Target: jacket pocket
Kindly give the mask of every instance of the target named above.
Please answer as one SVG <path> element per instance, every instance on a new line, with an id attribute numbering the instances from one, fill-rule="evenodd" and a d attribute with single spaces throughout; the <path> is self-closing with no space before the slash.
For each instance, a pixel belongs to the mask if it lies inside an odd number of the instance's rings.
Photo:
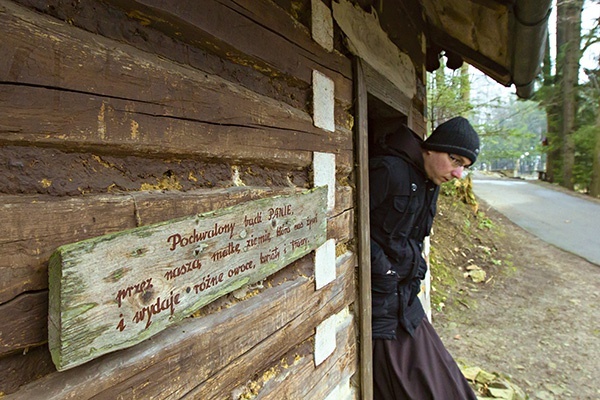
<path id="1" fill-rule="evenodd" d="M 383 317 L 396 318 L 398 311 L 399 304 L 398 297 L 398 278 L 394 275 L 372 274 L 371 278 L 372 292 L 372 313 L 374 318 Z"/>
<path id="2" fill-rule="evenodd" d="M 416 197 L 405 195 L 399 195 L 393 197 L 392 205 L 385 219 L 383 226 L 384 231 L 394 237 L 402 236 L 406 236 L 410 233 L 418 206 Z"/>

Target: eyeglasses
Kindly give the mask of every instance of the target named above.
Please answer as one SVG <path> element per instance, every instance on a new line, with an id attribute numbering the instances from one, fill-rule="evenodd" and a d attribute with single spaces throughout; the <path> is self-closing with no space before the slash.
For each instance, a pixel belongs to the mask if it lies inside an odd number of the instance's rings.
<path id="1" fill-rule="evenodd" d="M 459 168 L 468 169 L 469 167 L 469 165 L 465 165 L 462 160 L 455 156 L 455 155 L 448 153 L 448 155 L 454 168 Z"/>

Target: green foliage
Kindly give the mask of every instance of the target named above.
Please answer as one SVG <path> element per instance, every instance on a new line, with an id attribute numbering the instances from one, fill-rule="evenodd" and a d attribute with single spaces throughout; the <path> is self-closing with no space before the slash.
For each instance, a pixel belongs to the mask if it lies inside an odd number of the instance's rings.
<path id="1" fill-rule="evenodd" d="M 530 162 L 532 170 L 534 164 L 540 169 L 539 163 L 542 153 L 540 147 L 541 139 L 545 134 L 547 125 L 544 112 L 535 101 L 518 101 L 515 96 L 507 97 L 500 96 L 492 98 L 482 96 L 480 86 L 472 83 L 465 70 L 451 72 L 443 67 L 428 75 L 428 115 L 432 128 L 441 122 L 458 115 L 467 116 L 478 132 L 482 141 L 481 149 L 476 168 L 492 167 L 499 169 L 506 169 L 502 164 L 510 163 L 510 168 L 514 167 L 514 163 L 524 155 L 529 158 L 521 161 Z"/>
<path id="2" fill-rule="evenodd" d="M 478 228 L 481 229 L 492 229 L 494 228 L 494 224 L 492 220 L 487 217 L 483 212 L 478 212 L 477 214 L 477 218 L 479 222 L 478 224 Z"/>
<path id="3" fill-rule="evenodd" d="M 480 122 L 479 129 L 482 133 L 482 151 L 478 160 L 481 165 L 485 164 L 495 169 L 514 168 L 517 161 L 531 164 L 529 170 L 540 168 L 539 161 L 541 157 L 541 140 L 545 135 L 547 126 L 544 112 L 539 107 L 537 103 L 529 101 L 519 101 L 510 98 L 506 99 L 499 99 L 495 106 L 479 107 L 489 111 L 483 116 L 476 116 Z"/>
<path id="4" fill-rule="evenodd" d="M 600 99 L 600 87 L 598 87 L 597 77 L 593 71 L 587 71 L 590 77 L 590 81 L 580 87 L 579 98 L 579 107 L 577 111 L 577 119 L 579 127 L 573 135 L 573 140 L 575 147 L 575 163 L 573 171 L 573 182 L 576 189 L 588 193 L 592 178 L 593 164 L 594 157 L 597 157 L 596 150 L 596 141 L 599 136 L 600 126 L 597 125 Z"/>
<path id="5" fill-rule="evenodd" d="M 443 66 L 432 73 L 428 73 L 427 103 L 428 107 L 428 118 L 432 127 L 453 117 L 461 115 L 466 117 L 473 108 L 469 100 L 464 99 L 469 99 L 471 87 L 468 73 L 468 69 L 462 69 L 452 71 Z"/>
<path id="6" fill-rule="evenodd" d="M 560 75 L 553 75 L 550 69 L 544 73 L 543 85 L 538 88 L 533 101 L 520 100 L 514 95 L 498 95 L 499 91 L 489 90 L 490 85 L 499 85 L 495 82 L 487 85 L 480 83 L 477 73 L 466 75 L 466 69 L 451 71 L 443 66 L 428 76 L 427 101 L 430 130 L 447 119 L 460 115 L 467 117 L 478 132 L 482 142 L 480 155 L 474 168 L 488 170 L 520 169 L 522 174 L 534 174 L 538 171 L 546 170 L 553 181 L 563 185 L 563 142 L 561 134 L 562 114 L 562 97 L 560 87 Z M 590 80 L 576 87 L 577 99 L 576 131 L 571 133 L 575 149 L 572 177 L 575 188 L 587 192 L 591 186 L 593 159 L 598 156 L 595 142 L 598 135 L 598 118 L 600 99 L 600 67 L 594 70 L 585 70 Z M 597 30 L 600 25 L 583 37 L 588 44 L 598 40 Z M 549 59 L 544 62 L 558 67 L 556 60 Z M 443 191 L 454 192 L 459 188 L 447 187 Z M 547 139 L 546 145 L 542 146 L 542 139 Z"/>
<path id="7" fill-rule="evenodd" d="M 576 162 L 574 166 L 573 175 L 573 179 L 576 189 L 587 193 L 592 178 L 593 162 L 594 154 L 599 127 L 594 125 L 585 125 L 576 131 L 573 136 L 576 151 L 575 158 Z"/>
<path id="8" fill-rule="evenodd" d="M 435 279 L 432 283 L 434 289 L 431 293 L 431 306 L 439 312 L 443 310 L 446 302 L 451 291 L 455 289 L 458 283 L 457 279 L 457 275 L 454 270 L 453 266 L 443 261 L 442 257 L 439 256 L 436 249 L 432 247 L 430 255 L 430 265 L 431 269 L 435 275 Z"/>

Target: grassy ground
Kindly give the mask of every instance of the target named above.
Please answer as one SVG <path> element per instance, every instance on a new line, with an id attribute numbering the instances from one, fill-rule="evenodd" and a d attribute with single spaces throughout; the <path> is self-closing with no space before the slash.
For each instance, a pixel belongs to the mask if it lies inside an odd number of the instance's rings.
<path id="1" fill-rule="evenodd" d="M 496 224 L 479 206 L 472 192 L 472 181 L 469 178 L 448 183 L 442 186 L 438 203 L 438 210 L 433 229 L 431 257 L 430 257 L 432 276 L 432 308 L 438 312 L 443 312 L 446 307 L 454 308 L 458 306 L 467 307 L 475 307 L 470 298 L 469 292 L 480 288 L 482 284 L 515 270 L 510 249 L 512 244 L 510 235 L 505 231 L 504 226 Z"/>

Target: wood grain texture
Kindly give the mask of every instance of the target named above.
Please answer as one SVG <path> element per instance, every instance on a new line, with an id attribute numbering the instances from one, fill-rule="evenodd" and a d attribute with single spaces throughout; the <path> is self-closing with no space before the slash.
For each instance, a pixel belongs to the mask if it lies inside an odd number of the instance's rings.
<path id="1" fill-rule="evenodd" d="M 28 291 L 47 289 L 47 262 L 52 252 L 61 245 L 119 231 L 225 207 L 271 195 L 292 193 L 295 189 L 285 188 L 234 187 L 222 189 L 205 189 L 186 192 L 164 191 L 151 191 L 66 198 L 57 198 L 46 196 L 22 196 L 0 195 L 0 219 L 5 233 L 0 239 L 0 250 L 4 256 L 0 260 L 0 304 L 5 303 L 19 294 Z M 354 191 L 348 186 L 338 186 L 336 192 L 336 207 L 332 215 L 345 219 L 349 225 L 353 222 L 349 215 L 340 216 L 351 209 Z M 329 237 L 336 237 L 340 241 L 346 241 L 353 232 L 352 226 L 336 222 L 338 217 L 333 217 L 329 223 Z M 37 215 L 33 221 L 29 215 Z"/>
<path id="2" fill-rule="evenodd" d="M 26 384 L 56 371 L 49 352 L 48 347 L 46 345 L 42 346 L 29 348 L 0 357 L 0 371 L 3 371 L 0 375 L 0 391 L 6 395 L 16 392 L 22 386 Z"/>
<path id="3" fill-rule="evenodd" d="M 349 60 L 338 53 L 329 53 L 311 39 L 310 31 L 293 20 L 291 16 L 282 9 L 273 6 L 270 2 L 253 0 L 205 0 L 201 8 L 191 1 L 175 4 L 166 0 L 110 0 L 110 3 L 123 8 L 131 15 L 136 16 L 144 23 L 166 33 L 173 32 L 173 25 L 180 29 L 178 36 L 189 42 L 194 42 L 207 47 L 212 45 L 213 51 L 222 52 L 223 58 L 232 58 L 239 57 L 240 62 L 257 63 L 257 68 L 262 68 L 266 74 L 272 75 L 287 74 L 310 84 L 312 69 L 320 69 L 332 77 L 338 89 L 336 97 L 346 105 L 352 104 L 351 67 Z"/>
<path id="4" fill-rule="evenodd" d="M 372 349 L 372 313 L 370 247 L 370 233 L 368 229 L 359 229 L 357 236 L 357 241 L 359 265 L 358 264 L 359 303 L 358 312 L 360 344 L 359 352 L 360 368 L 360 391 L 362 398 L 370 400 L 373 396 L 373 372 Z M 357 205 L 356 209 L 358 226 L 370 227 L 369 200 L 368 135 L 368 104 L 367 97 L 371 87 L 364 68 L 365 63 L 357 58 L 354 65 L 355 71 L 357 113 L 356 146 L 356 158 L 358 162 L 356 167 L 357 185 Z"/>
<path id="5" fill-rule="evenodd" d="M 292 108 L 251 93 L 244 96 L 228 92 L 225 88 L 217 95 L 214 88 L 208 93 L 203 94 L 201 89 L 197 89 L 197 97 L 186 99 L 206 115 L 180 115 L 171 107 L 148 105 L 138 101 L 109 98 L 97 95 L 76 93 L 55 89 L 24 87 L 20 85 L 0 85 L 0 143 L 7 145 L 29 145 L 48 146 L 71 151 L 94 151 L 100 154 L 125 154 L 217 160 L 223 162 L 252 163 L 300 168 L 310 166 L 312 151 L 331 152 L 339 155 L 341 167 L 351 162 L 351 138 L 349 130 L 341 128 L 330 134 L 313 127 L 310 116 Z M 230 116 L 218 111 L 215 107 L 240 112 Z M 259 109 L 248 109 L 250 105 L 260 105 Z M 190 107 L 182 114 L 190 114 Z M 159 81 L 165 78 L 155 76 Z"/>
<path id="6" fill-rule="evenodd" d="M 180 398 L 214 374 L 232 363 L 249 366 L 258 370 L 274 363 L 291 348 L 312 336 L 316 325 L 328 316 L 346 307 L 355 300 L 354 279 L 355 258 L 350 252 L 336 259 L 338 280 L 315 293 L 313 279 L 301 276 L 265 290 L 260 296 L 255 296 L 222 311 L 205 317 L 188 319 L 131 348 L 107 355 L 75 368 L 59 373 L 54 373 L 23 387 L 11 399 L 32 399 L 40 396 L 46 399 L 83 398 L 118 398 L 119 394 L 129 398 L 142 395 L 158 399 L 165 398 Z M 222 398 L 230 396 L 230 386 L 219 393 Z M 304 257 L 299 263 L 312 263 L 311 257 Z M 265 343 L 254 353 L 247 353 L 260 343 Z M 247 376 L 238 377 L 246 382 Z M 259 359 L 254 354 L 261 354 Z"/>
<path id="7" fill-rule="evenodd" d="M 46 290 L 32 293 L 26 293 L 19 296 L 11 302 L 10 308 L 5 305 L 0 305 L 0 356 L 33 346 L 40 345 L 47 342 L 47 322 L 48 300 L 48 294 Z"/>
<path id="8" fill-rule="evenodd" d="M 357 333 L 353 323 L 346 323 L 341 326 L 336 335 L 336 350 L 325 361 L 315 368 L 313 356 L 307 356 L 295 361 L 295 363 L 284 370 L 282 374 L 277 375 L 267 382 L 259 391 L 257 398 L 261 400 L 298 399 L 325 399 L 331 393 L 331 389 L 348 382 L 358 369 Z"/>
<path id="9" fill-rule="evenodd" d="M 177 63 L 190 65 L 206 72 L 218 74 L 229 80 L 238 82 L 255 91 L 297 106 L 307 101 L 306 92 L 310 85 L 310 70 L 316 68 L 328 73 L 332 71 L 347 79 L 338 85 L 345 88 L 338 93 L 338 100 L 346 110 L 351 106 L 351 68 L 349 60 L 340 52 L 327 52 L 313 41 L 307 24 L 298 21 L 298 4 L 293 7 L 282 8 L 269 1 L 227 0 L 205 1 L 203 10 L 211 9 L 212 13 L 185 19 L 178 17 L 179 8 L 194 7 L 194 1 L 181 1 L 176 4 L 154 2 L 147 5 L 143 2 L 127 1 L 94 2 L 92 7 L 89 3 L 71 3 L 58 0 L 16 0 L 15 2 L 49 15 L 90 32 L 128 44 L 147 52 L 158 54 Z M 272 46 L 259 46 L 263 43 L 277 43 L 277 51 L 268 51 Z M 242 37 L 232 37 L 231 32 L 235 26 L 236 31 L 242 30 Z M 250 36 L 241 27 L 254 30 Z"/>
<path id="10" fill-rule="evenodd" d="M 368 93 L 376 97 L 391 107 L 405 115 L 409 115 L 411 108 L 411 99 L 406 96 L 406 95 L 384 76 L 378 72 L 365 61 L 362 61 L 362 69 L 366 86 L 368 87 Z"/>
<path id="11" fill-rule="evenodd" d="M 196 20 L 185 21 L 175 3 L 154 1 L 156 17 L 168 17 L 162 26 L 157 19 L 145 20 L 137 5 L 128 11 L 117 9 L 112 1 L 66 2 L 59 0 L 0 0 L 0 146 L 15 146 L 103 156 L 137 156 L 167 162 L 194 160 L 209 164 L 223 163 L 300 171 L 308 176 L 313 151 L 336 153 L 338 181 L 346 182 L 354 167 L 352 129 L 352 84 L 349 61 L 342 53 L 326 53 L 312 41 L 306 28 L 271 2 L 262 0 L 209 0 L 217 14 L 195 15 Z M 316 294 L 310 273 L 303 273 L 302 295 L 295 295 L 296 286 L 272 295 L 269 288 L 263 300 L 286 303 L 269 316 L 269 308 L 256 308 L 248 317 L 240 307 L 232 314 L 225 308 L 223 318 L 212 317 L 190 337 L 169 328 L 169 335 L 159 334 L 133 348 L 150 346 L 144 356 L 122 350 L 63 373 L 41 378 L 53 368 L 44 342 L 47 294 L 47 261 L 54 248 L 67 243 L 272 195 L 289 189 L 252 187 L 241 189 L 194 190 L 190 192 L 145 192 L 83 196 L 75 198 L 0 194 L 0 221 L 7 234 L 0 237 L 0 313 L 7 323 L 0 328 L 0 363 L 6 372 L 0 380 L 0 391 L 8 393 L 27 381 L 34 390 L 16 394 L 14 398 L 74 398 L 146 397 L 146 386 L 153 397 L 181 398 L 198 384 L 197 369 L 205 378 L 238 356 L 245 367 L 256 360 L 242 355 L 255 340 L 273 339 L 253 355 L 257 358 L 294 348 L 289 340 L 309 340 L 313 326 L 342 306 L 335 291 Z M 315 68 L 336 80 L 335 132 L 328 135 L 313 127 L 310 112 L 310 73 Z M 337 186 L 336 209 L 327 222 L 327 232 L 340 244 L 338 251 L 354 246 L 354 203 L 352 186 Z M 261 312 L 268 318 L 258 336 L 243 336 L 242 328 L 253 327 Z M 295 324 L 296 308 L 308 308 L 292 329 L 265 333 L 274 324 Z M 251 26 L 254 38 L 228 36 L 233 26 Z M 353 302 L 354 282 L 344 276 L 344 302 Z M 267 180 L 243 181 L 249 185 L 272 185 L 262 170 L 254 170 Z M 246 370 L 230 370 L 242 384 L 249 376 Z M 57 158 L 45 167 L 50 171 L 61 168 L 64 160 Z M 226 319 L 232 315 L 240 319 L 241 327 Z M 207 355 L 218 363 L 204 366 Z M 156 383 L 149 384 L 148 377 L 157 377 Z M 311 263 L 308 257 L 294 263 Z M 261 360 L 261 366 L 277 360 Z M 231 395 L 223 387 L 222 398 Z M 132 380 L 121 384 L 123 376 Z M 54 385 L 44 386 L 48 378 Z M 160 30 L 175 21 L 170 29 Z"/>
<path id="12" fill-rule="evenodd" d="M 311 150 L 339 153 L 341 165 L 351 163 L 351 126 L 344 125 L 331 134 L 314 127 L 311 116 L 305 111 L 257 93 L 218 77 L 162 58 L 29 12 L 13 4 L 0 2 L 0 33 L 3 37 L 0 62 L 0 144 L 32 144 L 77 150 L 134 154 L 175 155 L 208 159 L 259 161 L 265 164 L 309 166 Z"/>

